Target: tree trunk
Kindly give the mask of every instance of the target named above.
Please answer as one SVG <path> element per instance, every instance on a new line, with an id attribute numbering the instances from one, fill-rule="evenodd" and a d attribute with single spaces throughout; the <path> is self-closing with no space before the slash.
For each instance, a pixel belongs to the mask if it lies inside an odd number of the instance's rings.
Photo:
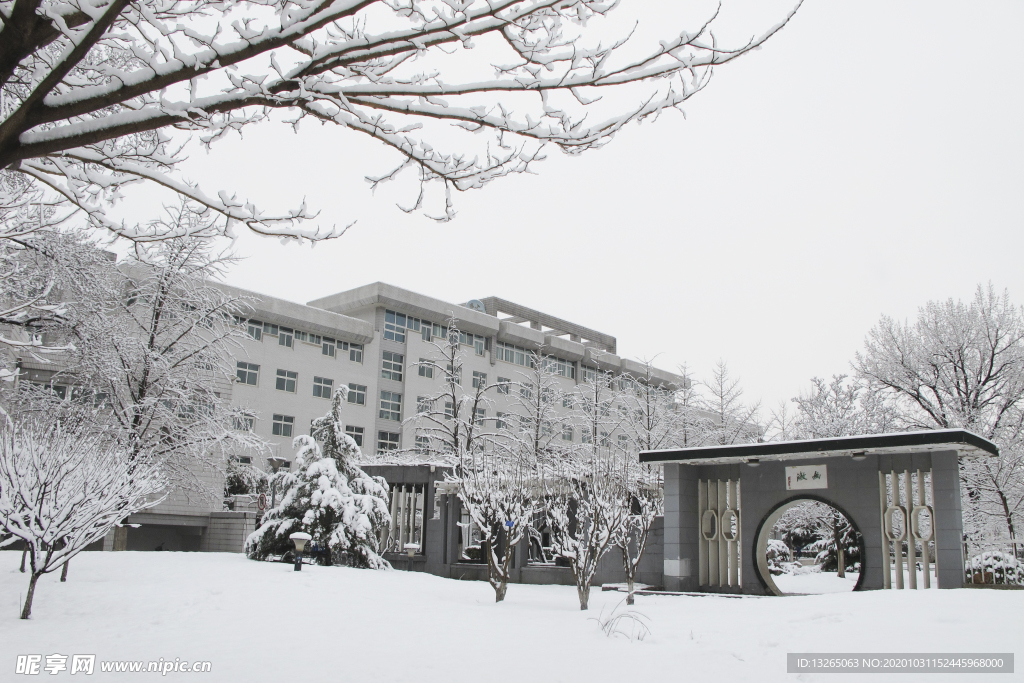
<path id="1" fill-rule="evenodd" d="M 627 594 L 626 605 L 634 605 L 634 581 L 632 575 L 627 575 Z"/>
<path id="2" fill-rule="evenodd" d="M 64 563 L 61 574 L 60 581 L 62 582 L 66 582 L 68 572 L 68 568 L 70 560 L 68 558 Z"/>
<path id="3" fill-rule="evenodd" d="M 483 549 L 487 554 L 489 581 L 495 591 L 495 603 L 500 602 L 504 600 L 507 590 L 507 571 L 503 572 L 492 552 L 492 540 L 485 539 L 483 545 Z M 503 562 L 505 566 L 508 562 Z"/>
<path id="4" fill-rule="evenodd" d="M 837 578 L 845 578 L 845 560 L 841 536 L 839 529 L 838 519 L 834 516 L 833 527 L 834 537 L 836 545 L 837 555 Z"/>
<path id="5" fill-rule="evenodd" d="M 25 549 L 24 547 L 21 560 L 20 571 L 21 573 L 25 573 L 26 569 L 26 562 L 27 550 L 28 548 L 26 543 Z"/>
<path id="6" fill-rule="evenodd" d="M 584 582 L 578 579 L 577 584 L 578 593 L 581 611 L 584 611 L 588 609 L 590 590 L 591 586 L 589 581 Z"/>
<path id="7" fill-rule="evenodd" d="M 30 616 L 34 593 L 34 592 L 38 578 L 41 576 L 42 572 L 34 572 L 31 577 L 28 591 L 20 618 L 27 620 Z"/>

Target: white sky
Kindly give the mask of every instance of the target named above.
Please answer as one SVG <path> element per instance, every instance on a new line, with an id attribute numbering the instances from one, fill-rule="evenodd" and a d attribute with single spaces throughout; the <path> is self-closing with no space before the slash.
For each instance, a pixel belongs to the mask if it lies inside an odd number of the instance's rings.
<path id="1" fill-rule="evenodd" d="M 341 239 L 312 248 L 245 235 L 234 248 L 246 258 L 227 278 L 233 284 L 301 302 L 379 280 L 456 303 L 493 294 L 617 336 L 623 357 L 657 357 L 657 365 L 671 370 L 686 361 L 699 379 L 722 357 L 742 380 L 747 400 L 761 399 L 768 408 L 805 390 L 810 377 L 846 372 L 866 333 L 883 313 L 906 319 L 929 299 L 970 298 L 977 284 L 990 281 L 1024 302 L 1022 199 L 1024 144 L 1024 53 L 1019 49 L 1024 3 L 1013 1 L 808 0 L 792 22 L 762 48 L 717 71 L 711 85 L 686 105 L 686 119 L 673 112 L 655 123 L 631 127 L 604 149 L 571 159 L 552 149 L 536 175 L 513 177 L 456 198 L 457 220 L 444 225 L 396 210 L 394 202 L 410 203 L 410 193 L 387 189 L 372 197 L 363 176 L 388 171 L 393 161 L 380 146 L 334 128 L 304 127 L 297 135 L 275 124 L 252 128 L 242 145 L 227 140 L 207 156 L 199 151 L 185 171 L 209 189 L 230 188 L 277 209 L 306 197 L 326 225 L 359 222 Z"/>

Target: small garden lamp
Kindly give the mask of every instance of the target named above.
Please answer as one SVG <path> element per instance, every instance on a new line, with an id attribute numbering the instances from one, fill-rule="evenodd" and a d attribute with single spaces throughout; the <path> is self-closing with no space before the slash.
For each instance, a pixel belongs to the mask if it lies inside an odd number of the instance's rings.
<path id="1" fill-rule="evenodd" d="M 408 570 L 412 572 L 413 566 L 413 559 L 415 555 L 420 549 L 420 545 L 413 543 L 408 543 L 404 545 L 404 546 L 408 559 Z"/>
<path id="2" fill-rule="evenodd" d="M 294 532 L 289 537 L 295 545 L 296 551 L 294 571 L 301 571 L 303 551 L 306 543 L 311 540 L 311 535 L 303 532 Z"/>

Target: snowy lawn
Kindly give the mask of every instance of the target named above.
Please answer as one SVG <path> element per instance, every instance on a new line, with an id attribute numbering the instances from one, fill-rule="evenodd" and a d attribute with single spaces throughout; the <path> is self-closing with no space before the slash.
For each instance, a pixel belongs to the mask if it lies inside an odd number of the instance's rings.
<path id="1" fill-rule="evenodd" d="M 803 571 L 794 573 L 784 573 L 772 578 L 778 588 L 785 593 L 800 594 L 815 594 L 848 592 L 853 590 L 859 578 L 859 573 L 847 572 L 845 578 L 839 578 L 836 572 Z"/>
<path id="2" fill-rule="evenodd" d="M 253 562 L 237 554 L 163 553 L 84 553 L 73 560 L 66 585 L 54 573 L 41 580 L 30 622 L 17 619 L 19 596 L 24 594 L 28 576 L 17 572 L 19 552 L 0 551 L 0 680 L 37 680 L 14 675 L 16 654 L 97 654 L 97 660 L 210 660 L 214 669 L 193 680 L 222 681 L 598 681 L 663 680 L 686 681 L 837 681 L 837 676 L 786 674 L 786 652 L 1012 652 L 1024 642 L 1024 591 L 966 590 L 946 591 L 884 591 L 775 598 L 639 596 L 635 608 L 649 619 L 651 634 L 643 643 L 605 636 L 593 618 L 611 612 L 624 598 L 623 593 L 593 591 L 590 612 L 579 612 L 574 587 L 511 585 L 505 603 L 496 605 L 487 583 L 447 580 L 424 574 L 307 566 L 298 574 L 289 565 Z M 83 680 L 152 680 L 155 676 L 99 673 Z M 912 675 L 864 675 L 871 682 L 926 680 Z M 38 680 L 57 680 L 70 674 L 42 675 Z M 189 678 L 191 674 L 169 673 L 167 679 Z"/>

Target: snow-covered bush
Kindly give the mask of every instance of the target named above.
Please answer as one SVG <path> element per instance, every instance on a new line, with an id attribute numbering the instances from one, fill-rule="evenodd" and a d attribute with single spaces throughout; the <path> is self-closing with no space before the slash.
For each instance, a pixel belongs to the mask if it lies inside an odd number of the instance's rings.
<path id="1" fill-rule="evenodd" d="M 234 495 L 255 494 L 265 493 L 269 491 L 269 477 L 266 472 L 251 464 L 240 462 L 236 460 L 230 460 L 227 468 L 224 493 L 225 497 Z"/>
<path id="2" fill-rule="evenodd" d="M 785 572 L 784 565 L 790 561 L 790 555 L 788 546 L 783 541 L 775 539 L 769 539 L 767 547 L 767 562 L 769 570 L 772 575 L 779 575 Z"/>
<path id="3" fill-rule="evenodd" d="M 973 557 L 967 565 L 967 580 L 976 583 L 989 583 L 1015 585 L 1024 585 L 1024 563 L 1007 553 L 999 551 L 989 551 Z"/>
<path id="4" fill-rule="evenodd" d="M 278 472 L 275 476 L 278 487 L 284 491 L 278 505 L 267 511 L 259 528 L 246 539 L 245 550 L 249 558 L 262 560 L 272 555 L 281 555 L 292 549 L 291 533 L 301 531 L 312 535 L 311 545 L 329 550 L 317 556 L 320 562 L 378 569 L 389 568 L 389 563 L 381 557 L 378 539 L 382 530 L 390 527 L 387 486 L 383 479 L 369 477 L 355 463 L 360 453 L 357 445 L 344 431 L 341 415 L 343 391 L 335 394 L 330 414 L 313 422 L 313 436 L 300 436 L 295 439 L 297 472 Z"/>

